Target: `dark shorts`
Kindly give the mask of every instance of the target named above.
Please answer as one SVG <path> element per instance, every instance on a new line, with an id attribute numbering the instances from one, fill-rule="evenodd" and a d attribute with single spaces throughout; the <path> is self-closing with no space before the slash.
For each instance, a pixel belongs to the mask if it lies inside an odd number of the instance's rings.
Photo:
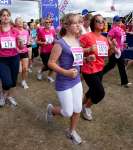
<path id="1" fill-rule="evenodd" d="M 40 56 L 45 67 L 45 70 L 51 70 L 48 66 L 48 62 L 50 55 L 50 53 L 41 53 Z"/>
<path id="2" fill-rule="evenodd" d="M 30 57 L 28 56 L 28 52 L 24 52 L 26 53 L 22 53 L 18 54 L 20 55 L 20 60 L 26 58 Z"/>

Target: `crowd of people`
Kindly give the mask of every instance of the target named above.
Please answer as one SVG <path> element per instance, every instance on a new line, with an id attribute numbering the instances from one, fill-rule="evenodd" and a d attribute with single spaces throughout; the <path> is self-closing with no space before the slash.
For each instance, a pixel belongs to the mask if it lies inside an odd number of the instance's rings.
<path id="1" fill-rule="evenodd" d="M 101 34 L 105 26 L 105 20 L 100 14 L 93 16 L 89 14 L 82 15 L 74 13 L 70 13 L 63 16 L 60 26 L 58 30 L 54 29 L 51 18 L 47 17 L 39 21 L 41 21 L 39 25 L 35 24 L 34 19 L 27 23 L 20 17 L 16 18 L 14 24 L 11 20 L 11 12 L 7 9 L 2 9 L 0 12 L 0 77 L 2 85 L 2 88 L 0 96 L 0 106 L 4 106 L 7 101 L 16 106 L 17 102 L 12 91 L 16 86 L 18 74 L 21 74 L 21 85 L 26 90 L 31 87 L 28 84 L 28 72 L 32 72 L 34 60 L 35 57 L 41 57 L 42 65 L 37 73 L 37 80 L 43 80 L 43 71 L 49 71 L 47 78 L 50 83 L 55 82 L 55 89 L 60 102 L 60 106 L 55 106 L 51 104 L 47 104 L 46 120 L 51 123 L 56 115 L 70 118 L 70 125 L 66 132 L 67 137 L 71 139 L 74 143 L 78 144 L 82 143 L 82 139 L 76 130 L 81 111 L 84 119 L 89 121 L 93 119 L 91 108 L 94 104 L 98 104 L 105 96 L 105 91 L 102 82 L 103 76 L 117 64 L 120 75 L 122 87 L 129 87 L 130 84 L 126 72 L 124 60 L 122 56 L 126 39 L 126 34 L 121 25 L 121 19 L 118 15 L 113 18 L 113 25 L 108 33 L 107 38 Z M 88 87 L 88 90 L 83 97 L 83 92 L 81 74 Z M 53 74 L 56 71 L 56 78 L 54 81 Z M 107 63 L 105 66 L 105 58 L 109 58 Z M 132 32 L 130 29 L 128 32 Z"/>

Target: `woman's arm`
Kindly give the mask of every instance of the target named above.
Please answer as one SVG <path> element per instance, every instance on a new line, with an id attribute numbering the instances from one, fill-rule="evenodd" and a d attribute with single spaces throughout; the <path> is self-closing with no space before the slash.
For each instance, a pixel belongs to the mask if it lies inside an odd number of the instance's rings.
<path id="1" fill-rule="evenodd" d="M 92 45 L 92 46 L 87 48 L 83 48 L 84 52 L 88 52 L 95 51 L 97 47 L 96 48 L 96 44 Z"/>
<path id="2" fill-rule="evenodd" d="M 57 62 L 62 52 L 62 48 L 59 44 L 55 44 L 53 48 L 48 62 L 48 66 L 56 72 L 57 72 L 64 75 L 65 76 L 72 77 L 70 78 L 75 78 L 76 77 L 78 73 L 77 69 L 74 68 L 67 70 L 61 67 L 57 64 Z"/>

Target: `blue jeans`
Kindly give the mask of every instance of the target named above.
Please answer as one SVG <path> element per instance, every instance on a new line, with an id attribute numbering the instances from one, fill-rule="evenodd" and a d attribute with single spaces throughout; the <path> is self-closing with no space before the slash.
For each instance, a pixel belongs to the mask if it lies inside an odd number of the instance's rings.
<path id="1" fill-rule="evenodd" d="M 9 90 L 11 88 L 16 86 L 17 79 L 19 71 L 19 55 L 15 55 L 17 56 L 7 57 L 0 57 L 0 77 L 2 84 L 3 91 L 4 90 Z"/>

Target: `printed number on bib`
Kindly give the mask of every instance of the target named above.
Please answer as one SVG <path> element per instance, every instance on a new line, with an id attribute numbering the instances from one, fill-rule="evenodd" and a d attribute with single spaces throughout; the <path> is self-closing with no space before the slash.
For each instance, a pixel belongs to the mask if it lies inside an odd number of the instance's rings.
<path id="1" fill-rule="evenodd" d="M 72 47 L 71 49 L 73 56 L 74 59 L 73 66 L 79 66 L 83 65 L 83 49 L 80 47 Z"/>
<path id="2" fill-rule="evenodd" d="M 51 35 L 45 35 L 46 42 L 49 44 L 52 44 L 54 40 L 53 36 Z"/>
<path id="3" fill-rule="evenodd" d="M 107 42 L 101 41 L 96 41 L 98 52 L 98 56 L 108 56 L 108 47 L 106 43 Z"/>
<path id="4" fill-rule="evenodd" d="M 16 48 L 16 41 L 14 37 L 2 37 L 1 40 L 1 48 L 3 49 L 7 49 Z"/>

